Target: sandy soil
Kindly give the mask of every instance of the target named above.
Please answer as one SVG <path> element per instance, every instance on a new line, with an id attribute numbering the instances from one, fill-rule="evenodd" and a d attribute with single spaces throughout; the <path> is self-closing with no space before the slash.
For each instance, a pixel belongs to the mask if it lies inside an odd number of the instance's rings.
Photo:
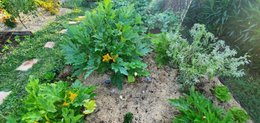
<path id="1" fill-rule="evenodd" d="M 176 81 L 177 74 L 177 70 L 166 67 L 158 68 L 153 60 L 154 59 L 152 55 L 149 57 L 144 59 L 148 65 L 148 69 L 151 73 L 150 80 L 146 78 L 140 78 L 136 83 L 132 84 L 125 84 L 124 89 L 120 91 L 115 87 L 104 83 L 105 80 L 109 80 L 110 76 L 106 74 L 100 75 L 102 74 L 94 73 L 85 81 L 85 85 L 96 85 L 97 87 L 96 91 L 97 95 L 96 99 L 97 103 L 97 110 L 92 114 L 87 117 L 86 121 L 92 123 L 122 123 L 124 115 L 128 112 L 132 112 L 134 115 L 134 123 L 171 123 L 173 117 L 179 113 L 176 109 L 169 105 L 167 100 L 170 98 L 177 98 L 182 94 L 179 91 L 179 86 Z M 241 107 L 239 103 L 233 98 L 229 102 L 225 103 L 220 103 L 213 95 L 210 90 L 211 88 L 222 83 L 215 77 L 211 82 L 204 80 L 202 88 L 204 95 L 210 99 L 212 99 L 215 104 L 224 108 L 228 109 L 235 106 L 237 107 Z M 252 121 L 248 122 L 252 123 Z"/>
<path id="2" fill-rule="evenodd" d="M 87 85 L 96 85 L 97 87 L 96 91 L 97 95 L 96 99 L 97 103 L 97 110 L 92 114 L 87 117 L 86 121 L 92 123 L 123 123 L 123 118 L 126 113 L 131 112 L 134 114 L 134 123 L 171 123 L 172 118 L 179 113 L 174 107 L 170 106 L 167 100 L 171 98 L 178 98 L 182 94 L 179 90 L 179 86 L 176 81 L 177 74 L 177 70 L 168 67 L 158 68 L 153 60 L 153 56 L 150 55 L 150 57 L 144 59 L 148 65 L 148 69 L 151 73 L 151 79 L 141 78 L 134 84 L 125 84 L 124 89 L 120 91 L 115 87 L 104 83 L 105 80 L 109 80 L 109 75 L 107 74 L 102 75 L 97 73 L 93 73 L 88 79 L 83 82 Z M 216 78 L 211 81 L 204 80 L 202 88 L 205 95 L 210 99 L 212 99 L 215 104 L 224 108 L 228 109 L 235 106 L 237 107 L 241 107 L 239 103 L 233 98 L 227 103 L 222 103 L 217 100 L 213 95 L 209 89 L 222 83 Z M 253 123 L 250 120 L 249 123 Z"/>
<path id="3" fill-rule="evenodd" d="M 20 15 L 22 16 L 22 20 L 25 25 L 28 28 L 26 28 L 22 25 L 18 19 L 17 20 L 18 23 L 16 27 L 12 29 L 5 27 L 0 22 L 0 26 L 4 28 L 0 28 L 0 31 L 30 31 L 35 32 L 39 30 L 43 27 L 45 26 L 56 19 L 57 16 L 60 16 L 65 14 L 71 12 L 71 10 L 66 8 L 61 8 L 58 14 L 57 15 L 53 15 L 48 12 L 44 11 L 45 10 L 39 9 L 37 10 L 37 14 L 35 15 Z"/>
<path id="4" fill-rule="evenodd" d="M 122 123 L 124 115 L 128 112 L 132 112 L 134 115 L 134 123 L 170 123 L 175 110 L 169 104 L 167 100 L 170 98 L 177 98 L 181 95 L 178 91 L 178 86 L 175 80 L 177 71 L 173 69 L 161 68 L 157 68 L 154 62 L 151 58 L 147 58 L 148 68 L 151 72 L 151 81 L 147 80 L 144 78 L 133 84 L 125 84 L 124 88 L 121 92 L 116 88 L 110 85 L 102 84 L 105 80 L 109 79 L 109 75 L 100 75 L 95 73 L 88 78 L 85 82 L 88 85 L 96 85 L 97 87 L 96 93 L 98 94 L 96 98 L 98 107 L 97 111 L 91 115 L 87 117 L 87 121 L 91 123 Z"/>

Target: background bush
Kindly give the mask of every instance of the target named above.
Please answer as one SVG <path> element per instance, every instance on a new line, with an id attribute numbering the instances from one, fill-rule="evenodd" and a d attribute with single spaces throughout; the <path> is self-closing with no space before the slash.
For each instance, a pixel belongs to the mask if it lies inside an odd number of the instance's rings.
<path id="1" fill-rule="evenodd" d="M 248 75 L 245 78 L 237 80 L 238 79 L 225 80 L 231 91 L 233 91 L 233 95 L 237 98 L 255 121 L 256 122 L 260 122 L 259 114 L 259 110 L 260 100 L 255 98 L 260 96 L 259 89 L 256 88 L 256 85 L 259 85 L 260 73 L 260 30 L 260 22 L 259 18 L 260 14 L 260 0 L 193 0 L 192 5 L 189 10 L 186 17 L 183 25 L 190 27 L 195 23 L 200 23 L 205 24 L 207 28 L 217 36 L 225 40 L 227 44 L 231 46 L 232 48 L 236 48 L 239 54 L 249 53 L 251 62 L 252 63 L 246 67 Z"/>
<path id="2" fill-rule="evenodd" d="M 245 75 L 244 70 L 239 68 L 239 67 L 249 63 L 247 59 L 247 55 L 236 58 L 236 54 L 237 54 L 236 50 L 232 50 L 229 46 L 225 45 L 225 41 L 221 40 L 217 40 L 213 34 L 207 31 L 204 25 L 195 24 L 190 31 L 191 41 L 189 41 L 186 39 L 182 38 L 179 32 L 160 35 L 152 40 L 155 45 L 155 51 L 157 54 L 157 61 L 162 64 L 163 63 L 169 63 L 170 65 L 177 66 L 180 72 L 179 80 L 185 85 L 193 85 L 199 82 L 201 77 L 207 78 L 209 77 L 210 79 L 215 76 L 238 77 Z"/>
<path id="3" fill-rule="evenodd" d="M 164 0 L 121 0 L 116 0 L 112 1 L 115 3 L 115 8 L 119 8 L 119 7 L 127 5 L 134 4 L 136 11 L 142 16 L 143 24 L 147 29 L 148 32 L 156 33 L 163 32 L 172 31 L 176 31 L 179 25 L 179 17 L 175 14 L 173 10 L 169 9 L 171 8 L 165 9 L 163 7 L 163 3 L 166 1 Z"/>

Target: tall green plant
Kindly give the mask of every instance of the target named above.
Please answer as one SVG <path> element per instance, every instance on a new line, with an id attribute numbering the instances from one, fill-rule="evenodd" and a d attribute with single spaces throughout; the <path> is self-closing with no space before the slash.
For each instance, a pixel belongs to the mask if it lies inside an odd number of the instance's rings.
<path id="1" fill-rule="evenodd" d="M 113 71 L 112 82 L 113 84 L 118 86 L 118 88 L 122 89 L 124 76 L 128 76 L 128 82 L 134 82 L 136 76 L 145 76 L 149 74 L 145 69 L 147 65 L 143 63 L 141 57 L 149 52 L 147 40 L 144 37 L 143 27 L 139 25 L 142 24 L 141 17 L 136 13 L 133 5 L 121 7 L 117 9 L 113 9 L 113 3 L 109 0 L 104 0 L 104 2 L 101 2 L 97 8 L 90 12 L 86 12 L 86 18 L 80 25 L 74 26 L 69 27 L 68 34 L 66 38 L 67 41 L 62 46 L 64 52 L 65 58 L 67 64 L 72 64 L 76 71 L 74 75 L 78 75 L 84 72 L 85 78 L 87 78 L 93 71 L 97 70 L 101 72 Z"/>

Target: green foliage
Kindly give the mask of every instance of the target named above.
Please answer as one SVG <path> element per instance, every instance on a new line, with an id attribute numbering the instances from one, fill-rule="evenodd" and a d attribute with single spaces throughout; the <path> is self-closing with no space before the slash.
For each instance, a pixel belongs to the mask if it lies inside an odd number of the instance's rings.
<path id="1" fill-rule="evenodd" d="M 180 81 L 185 85 L 193 85 L 199 82 L 201 77 L 207 77 L 211 78 L 215 76 L 240 77 L 245 74 L 243 69 L 239 69 L 239 67 L 249 63 L 249 60 L 247 60 L 247 55 L 236 58 L 236 54 L 237 54 L 236 50 L 232 50 L 229 46 L 227 46 L 223 40 L 217 40 L 214 35 L 206 30 L 204 25 L 195 24 L 193 28 L 190 31 L 191 39 L 192 39 L 191 43 L 186 39 L 182 38 L 179 32 L 175 33 L 176 34 L 170 33 L 160 35 L 162 36 L 155 37 L 153 42 L 155 45 L 155 51 L 157 54 L 157 60 L 160 63 L 164 63 L 167 61 L 172 65 L 174 65 L 178 67 L 180 71 L 180 75 L 179 77 Z"/>
<path id="2" fill-rule="evenodd" d="M 225 86 L 218 86 L 214 87 L 213 94 L 214 92 L 214 94 L 217 98 L 218 99 L 223 102 L 226 102 L 230 100 L 231 99 L 231 95 L 227 87 Z"/>
<path id="3" fill-rule="evenodd" d="M 142 17 L 143 23 L 146 28 L 147 26 L 147 30 L 152 32 L 158 30 L 162 32 L 173 31 L 175 31 L 177 28 L 179 24 L 179 19 L 177 15 L 171 10 L 170 9 L 164 10 L 162 9 L 162 5 L 161 5 L 165 0 L 154 1 L 152 0 L 116 0 L 114 1 L 115 5 L 115 8 L 119 8 L 122 6 L 128 5 L 130 4 L 134 4 L 136 10 Z"/>
<path id="4" fill-rule="evenodd" d="M 124 119 L 123 123 L 132 123 L 133 121 L 133 113 L 129 112 L 124 115 Z"/>
<path id="5" fill-rule="evenodd" d="M 260 24 L 259 15 L 260 17 L 260 4 L 259 0 L 193 0 L 192 6 L 190 8 L 185 19 L 186 24 L 191 26 L 195 23 L 201 23 L 206 25 L 209 30 L 213 32 L 218 36 L 223 38 L 230 44 L 235 47 L 239 49 L 239 53 L 245 53 L 250 52 L 252 57 L 252 61 L 253 65 L 250 67 L 259 72 L 260 67 L 259 56 L 258 54 L 260 51 L 258 47 L 260 46 L 259 40 L 260 38 L 259 34 Z"/>
<path id="6" fill-rule="evenodd" d="M 0 90 L 12 90 L 12 92 L 0 107 L 0 122 L 5 123 L 6 121 L 5 117 L 11 114 L 17 116 L 24 111 L 21 110 L 22 106 L 22 100 L 25 95 L 25 88 L 28 82 L 29 76 L 32 75 L 38 78 L 43 79 L 45 73 L 61 68 L 63 68 L 64 62 L 63 56 L 60 47 L 56 47 L 51 50 L 48 50 L 43 47 L 46 42 L 51 41 L 55 42 L 58 46 L 62 41 L 63 43 L 62 35 L 57 33 L 65 27 L 61 26 L 67 22 L 67 21 L 72 19 L 85 13 L 71 13 L 63 16 L 59 16 L 56 20 L 45 27 L 42 30 L 35 32 L 33 37 L 29 38 L 25 37 L 25 39 L 18 44 L 15 48 L 11 47 L 8 53 L 1 54 L 0 63 Z M 33 68 L 26 72 L 19 72 L 14 70 L 26 60 L 29 60 L 33 58 L 40 59 L 38 63 L 33 66 Z"/>
<path id="7" fill-rule="evenodd" d="M 67 123 L 77 123 L 82 119 L 83 115 L 81 111 L 82 107 L 87 107 L 85 102 L 90 102 L 95 95 L 93 93 L 94 87 L 85 87 L 81 82 L 77 80 L 71 87 L 65 82 L 59 82 L 48 84 L 39 84 L 39 79 L 31 78 L 26 88 L 27 93 L 28 93 L 24 100 L 23 105 L 25 111 L 21 114 L 21 120 L 25 122 L 63 122 L 63 119 Z M 93 112 L 95 108 L 95 101 L 91 101 L 91 109 L 87 109 L 89 114 Z"/>
<path id="8" fill-rule="evenodd" d="M 155 14 L 151 14 L 149 18 L 148 17 L 146 21 L 145 22 L 146 26 L 149 28 L 147 29 L 151 31 L 155 29 L 160 29 L 162 33 L 163 32 L 176 31 L 178 28 L 179 23 L 179 19 L 171 10 L 167 10 L 162 12 L 158 12 Z"/>
<path id="9" fill-rule="evenodd" d="M 223 81 L 225 85 L 227 85 L 230 89 L 231 92 L 232 90 L 232 95 L 238 100 L 241 105 L 248 113 L 254 122 L 258 123 L 259 121 L 260 123 L 260 103 L 259 99 L 260 95 L 260 88 L 259 90 L 260 85 L 260 81 L 259 76 L 254 76 L 251 74 L 246 74 L 248 75 L 242 78 L 233 78 Z"/>
<path id="10" fill-rule="evenodd" d="M 51 82 L 55 79 L 56 74 L 53 72 L 46 72 L 43 77 L 44 81 Z"/>
<path id="11" fill-rule="evenodd" d="M 96 108 L 96 104 L 95 100 L 94 100 L 86 99 L 88 100 L 84 100 L 84 107 L 85 109 L 83 113 L 86 114 L 91 114 L 93 111 L 94 113 L 94 111 Z"/>
<path id="12" fill-rule="evenodd" d="M 232 116 L 230 112 L 225 113 L 224 109 L 214 106 L 211 101 L 198 92 L 197 92 L 193 89 L 195 88 L 191 89 L 190 94 L 179 98 L 180 99 L 170 99 L 170 104 L 177 108 L 180 112 L 182 114 L 180 114 L 173 119 L 173 123 L 233 123 Z"/>
<path id="13" fill-rule="evenodd" d="M 2 0 L 2 2 L 5 8 L 4 9 L 13 16 L 16 17 L 18 17 L 20 13 L 28 14 L 28 13 L 33 11 L 36 10 L 36 5 L 34 0 Z"/>
<path id="14" fill-rule="evenodd" d="M 6 19 L 4 24 L 6 24 L 4 25 L 11 28 L 15 28 L 17 23 L 16 24 L 15 17 L 13 16 L 9 17 L 11 18 Z"/>
<path id="15" fill-rule="evenodd" d="M 100 3 L 98 7 L 91 12 L 86 12 L 86 17 L 80 25 L 73 26 L 69 27 L 68 32 L 68 36 L 66 37 L 66 41 L 62 46 L 65 58 L 67 64 L 72 64 L 76 71 L 74 75 L 78 75 L 86 71 L 85 78 L 89 76 L 93 71 L 97 70 L 101 72 L 112 71 L 114 72 L 114 83 L 120 88 L 122 87 L 123 75 L 128 76 L 133 76 L 136 71 L 139 76 L 145 76 L 149 74 L 145 69 L 147 65 L 143 63 L 141 57 L 149 52 L 147 39 L 143 38 L 143 28 L 138 25 L 142 24 L 141 17 L 137 15 L 134 9 L 133 5 L 122 7 L 118 9 L 113 9 L 113 3 L 109 0 L 104 0 L 104 2 Z"/>
<path id="16" fill-rule="evenodd" d="M 86 0 L 68 0 L 63 3 L 62 4 L 63 7 L 68 8 L 76 8 L 82 6 L 82 2 Z"/>
<path id="17" fill-rule="evenodd" d="M 242 109 L 235 107 L 234 107 L 230 109 L 230 111 L 232 114 L 233 118 L 236 123 L 245 123 L 249 120 L 249 116 L 248 116 L 247 112 L 246 112 Z"/>

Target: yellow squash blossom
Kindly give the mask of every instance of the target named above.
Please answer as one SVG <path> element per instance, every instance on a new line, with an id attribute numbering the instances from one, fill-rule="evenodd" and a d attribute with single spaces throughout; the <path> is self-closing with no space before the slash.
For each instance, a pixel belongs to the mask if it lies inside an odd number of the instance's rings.
<path id="1" fill-rule="evenodd" d="M 65 103 L 64 101 L 63 106 L 68 106 L 70 104 L 66 102 Z"/>
<path id="2" fill-rule="evenodd" d="M 70 94 L 69 98 L 71 101 L 72 103 L 74 101 L 77 96 L 77 94 L 70 91 L 69 94 Z"/>
<path id="3" fill-rule="evenodd" d="M 105 62 L 108 62 L 112 59 L 110 55 L 107 53 L 107 54 L 103 56 L 103 60 L 101 61 Z"/>

